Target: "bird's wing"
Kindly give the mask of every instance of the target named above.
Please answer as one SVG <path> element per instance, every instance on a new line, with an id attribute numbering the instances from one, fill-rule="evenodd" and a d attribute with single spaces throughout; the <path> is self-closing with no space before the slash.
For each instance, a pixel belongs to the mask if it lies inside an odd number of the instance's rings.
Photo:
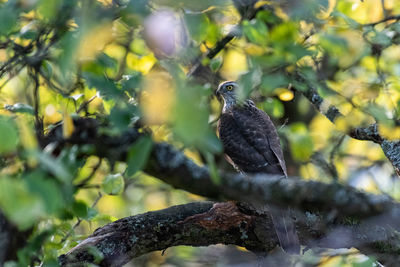
<path id="1" fill-rule="evenodd" d="M 264 157 L 245 139 L 240 130 L 231 112 L 221 114 L 218 124 L 218 130 L 220 139 L 223 144 L 225 153 L 230 160 L 228 160 L 234 167 L 242 171 L 247 172 L 256 172 L 266 163 Z"/>
<path id="2" fill-rule="evenodd" d="M 249 144 L 262 155 L 267 163 L 272 166 L 277 166 L 276 170 L 272 169 L 273 173 L 283 173 L 287 177 L 287 172 L 282 150 L 280 145 L 280 141 L 275 127 L 268 115 L 257 107 L 251 102 L 244 106 L 235 108 L 232 111 L 236 123 L 239 128 L 242 135 Z"/>

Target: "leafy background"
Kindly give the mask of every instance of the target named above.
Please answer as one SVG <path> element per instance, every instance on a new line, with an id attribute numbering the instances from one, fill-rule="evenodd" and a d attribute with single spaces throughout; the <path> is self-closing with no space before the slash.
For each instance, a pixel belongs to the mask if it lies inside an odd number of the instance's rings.
<path id="1" fill-rule="evenodd" d="M 350 128 L 378 122 L 380 134 L 391 140 L 400 138 L 399 114 L 400 92 L 400 21 L 400 3 L 394 0 L 255 1 L 255 7 L 263 9 L 250 19 L 244 11 L 240 14 L 233 4 L 240 5 L 241 1 L 127 0 L 123 1 L 43 0 L 0 0 L 0 123 L 0 205 L 3 214 L 21 230 L 30 232 L 28 246 L 18 251 L 16 260 L 8 262 L 6 266 L 30 265 L 57 266 L 57 256 L 68 251 L 98 227 L 122 217 L 203 199 L 173 188 L 140 171 L 147 161 L 153 142 L 167 142 L 174 145 L 199 164 L 208 164 L 214 171 L 214 179 L 218 182 L 217 169 L 233 171 L 225 162 L 215 129 L 221 106 L 213 94 L 218 82 L 224 80 L 238 80 L 241 87 L 240 97 L 250 97 L 280 125 L 279 130 L 290 175 L 327 182 L 338 181 L 371 192 L 385 194 L 399 200 L 399 181 L 379 145 L 350 138 L 344 134 Z M 135 123 L 152 137 L 141 139 L 130 147 L 126 162 L 105 160 L 92 156 L 83 159 L 80 154 L 91 149 L 91 144 L 67 147 L 55 154 L 50 144 L 42 149 L 38 128 L 46 134 L 61 124 L 63 138 L 70 138 L 78 126 L 73 122 L 79 117 L 91 117 L 108 124 L 97 131 L 118 137 Z M 230 255 L 242 251 L 237 263 L 250 257 L 243 249 L 213 246 L 208 248 L 174 247 L 163 253 L 155 252 L 135 260 L 136 264 L 147 266 L 193 266 L 233 263 Z M 373 259 L 348 250 L 341 253 L 308 251 L 298 262 L 324 266 L 373 266 Z M 317 111 L 301 93 L 310 84 L 327 100 L 324 105 L 334 104 L 344 115 L 332 123 Z M 211 51 L 228 33 L 237 36 L 216 55 L 210 56 Z M 190 72 L 197 63 L 207 68 L 204 79 L 198 79 Z M 393 20 L 373 24 L 394 15 Z"/>

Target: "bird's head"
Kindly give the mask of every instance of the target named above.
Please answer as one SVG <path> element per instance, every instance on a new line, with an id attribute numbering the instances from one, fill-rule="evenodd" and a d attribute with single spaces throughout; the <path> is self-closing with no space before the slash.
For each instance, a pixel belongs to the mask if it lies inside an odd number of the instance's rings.
<path id="1" fill-rule="evenodd" d="M 236 103 L 236 93 L 238 88 L 238 84 L 236 82 L 232 81 L 226 81 L 221 83 L 216 91 L 216 95 L 223 98 L 224 102 L 224 109 L 229 108 L 235 105 Z"/>

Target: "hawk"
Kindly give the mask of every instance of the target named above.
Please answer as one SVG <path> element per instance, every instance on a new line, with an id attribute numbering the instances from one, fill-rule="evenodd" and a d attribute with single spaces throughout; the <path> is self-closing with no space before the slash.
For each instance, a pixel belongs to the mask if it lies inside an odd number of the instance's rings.
<path id="1" fill-rule="evenodd" d="M 263 111 L 257 108 L 251 100 L 246 100 L 242 103 L 238 102 L 236 95 L 238 84 L 232 81 L 228 81 L 220 84 L 216 92 L 217 96 L 221 96 L 224 102 L 222 113 L 218 122 L 218 131 L 220 139 L 223 145 L 225 156 L 228 162 L 232 164 L 236 170 L 245 174 L 263 173 L 279 175 L 283 178 L 287 177 L 286 167 L 277 131 L 274 125 L 267 114 Z M 300 247 L 299 242 L 294 223 L 291 218 L 289 209 L 281 209 L 266 207 L 270 212 L 281 247 L 287 252 L 292 253 L 299 253 Z"/>

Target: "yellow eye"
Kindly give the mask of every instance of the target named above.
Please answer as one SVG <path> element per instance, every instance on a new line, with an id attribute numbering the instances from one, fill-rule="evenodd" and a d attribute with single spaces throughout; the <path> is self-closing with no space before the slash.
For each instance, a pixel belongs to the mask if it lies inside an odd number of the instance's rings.
<path id="1" fill-rule="evenodd" d="M 233 90 L 233 85 L 230 85 L 226 86 L 226 89 L 230 91 Z"/>

